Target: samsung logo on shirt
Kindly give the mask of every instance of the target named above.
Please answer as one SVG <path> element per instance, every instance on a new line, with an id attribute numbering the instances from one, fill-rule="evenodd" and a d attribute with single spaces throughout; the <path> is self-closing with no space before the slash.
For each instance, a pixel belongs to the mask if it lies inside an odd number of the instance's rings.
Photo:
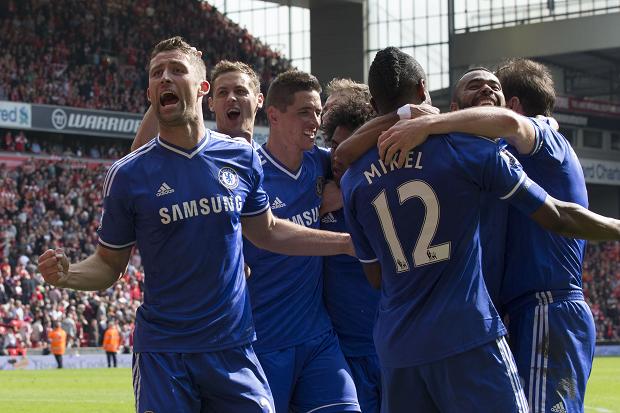
<path id="1" fill-rule="evenodd" d="M 315 207 L 310 210 L 303 212 L 292 217 L 286 219 L 295 223 L 299 225 L 306 226 L 311 226 L 315 223 L 317 223 L 320 217 L 319 214 L 319 207 Z"/>
<path id="2" fill-rule="evenodd" d="M 173 204 L 170 208 L 166 207 L 160 208 L 159 213 L 162 224 L 169 224 L 169 223 L 200 216 L 205 216 L 213 213 L 217 214 L 223 212 L 241 212 L 243 206 L 243 202 L 240 195 L 230 196 L 224 196 L 218 195 L 218 196 L 183 202 L 179 204 Z"/>

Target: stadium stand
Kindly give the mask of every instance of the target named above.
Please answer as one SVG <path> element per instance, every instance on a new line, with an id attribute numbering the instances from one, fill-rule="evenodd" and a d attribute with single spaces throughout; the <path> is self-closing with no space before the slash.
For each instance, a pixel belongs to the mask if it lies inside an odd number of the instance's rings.
<path id="1" fill-rule="evenodd" d="M 583 268 L 584 293 L 591 309 L 596 323 L 597 340 L 606 341 L 620 341 L 620 310 L 619 306 L 620 298 L 620 242 L 607 242 L 605 243 L 588 243 Z"/>
<path id="2" fill-rule="evenodd" d="M 111 139 L 91 137 L 86 138 L 78 135 L 61 134 L 52 136 L 45 133 L 31 131 L 27 134 L 21 131 L 0 128 L 0 151 L 37 156 L 73 157 L 81 159 L 102 160 L 116 160 L 129 152 L 131 143 L 127 140 Z"/>
<path id="3" fill-rule="evenodd" d="M 137 252 L 133 257 L 122 282 L 105 292 L 85 293 L 57 289 L 45 284 L 36 270 L 36 261 L 39 254 L 47 248 L 65 247 L 73 260 L 83 259 L 94 251 L 97 240 L 96 230 L 99 224 L 100 204 L 100 189 L 105 175 L 106 163 L 91 164 L 71 159 L 38 159 L 30 158 L 14 169 L 0 163 L 0 354 L 13 355 L 23 353 L 27 347 L 47 348 L 47 335 L 54 320 L 60 321 L 67 334 L 69 347 L 99 346 L 109 319 L 113 318 L 119 321 L 123 335 L 123 344 L 128 351 L 131 344 L 131 332 L 135 311 L 141 300 L 143 271 Z"/>
<path id="4" fill-rule="evenodd" d="M 291 67 L 290 62 L 222 14 L 207 2 L 179 0 L 114 0 L 103 2 L 72 0 L 60 2 L 35 0 L 8 1 L 0 7 L 0 36 L 3 50 L 0 56 L 0 100 L 144 113 L 148 105 L 145 92 L 147 83 L 146 67 L 149 59 L 148 53 L 159 40 L 175 35 L 181 35 L 202 51 L 207 67 L 211 68 L 222 59 L 241 60 L 249 64 L 259 73 L 264 92 L 275 76 Z M 258 121 L 267 124 L 263 113 L 258 116 Z M 204 114 L 211 117 L 211 113 L 205 106 Z M 77 10 L 82 18 L 76 18 Z"/>

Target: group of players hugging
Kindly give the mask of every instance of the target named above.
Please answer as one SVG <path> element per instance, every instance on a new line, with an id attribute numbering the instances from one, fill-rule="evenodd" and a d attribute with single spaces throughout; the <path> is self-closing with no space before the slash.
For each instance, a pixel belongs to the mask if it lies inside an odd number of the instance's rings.
<path id="1" fill-rule="evenodd" d="M 620 239 L 620 221 L 589 212 L 585 182 L 578 158 L 551 115 L 555 97 L 552 78 L 544 65 L 525 59 L 509 60 L 494 72 L 482 67 L 469 70 L 455 84 L 451 112 L 442 114 L 431 105 L 424 70 L 413 57 L 391 46 L 378 52 L 369 70 L 367 86 L 344 78 L 330 81 L 324 106 L 319 81 L 309 73 L 293 70 L 277 76 L 264 97 L 256 73 L 243 62 L 220 61 L 213 69 L 208 83 L 202 54 L 178 36 L 158 43 L 150 54 L 148 96 L 150 103 L 130 154 L 111 165 L 102 188 L 104 199 L 97 251 L 87 259 L 70 265 L 63 249 L 49 250 L 39 257 L 39 268 L 46 281 L 63 289 L 98 290 L 109 288 L 124 273 L 133 247 L 138 246 L 145 271 L 143 304 L 138 308 L 134 333 L 133 382 L 137 412 L 317 412 L 431 412 L 582 412 L 587 380 L 591 371 L 595 342 L 594 321 L 582 293 L 581 268 L 586 240 Z M 269 122 L 269 138 L 262 147 L 252 139 L 255 115 L 263 107 Z M 216 131 L 205 128 L 202 100 L 216 116 Z M 321 129 L 330 148 L 317 147 L 315 139 Z"/>

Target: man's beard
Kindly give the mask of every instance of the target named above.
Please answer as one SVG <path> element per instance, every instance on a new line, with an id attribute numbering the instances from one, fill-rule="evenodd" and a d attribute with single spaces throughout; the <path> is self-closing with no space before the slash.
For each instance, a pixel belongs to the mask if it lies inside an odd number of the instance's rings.
<path id="1" fill-rule="evenodd" d="M 162 107 L 158 107 L 158 109 L 156 112 L 157 117 L 161 126 L 168 127 L 175 127 L 184 126 L 199 118 L 197 114 L 187 110 L 187 107 L 183 107 L 180 113 L 175 114 L 170 117 L 166 118 L 161 114 L 160 109 Z"/>

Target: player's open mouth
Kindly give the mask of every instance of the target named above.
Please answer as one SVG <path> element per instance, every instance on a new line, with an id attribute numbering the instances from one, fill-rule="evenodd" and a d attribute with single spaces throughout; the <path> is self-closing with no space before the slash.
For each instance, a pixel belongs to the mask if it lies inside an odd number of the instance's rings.
<path id="1" fill-rule="evenodd" d="M 226 112 L 227 116 L 230 120 L 237 120 L 240 116 L 240 110 L 237 108 L 231 108 Z"/>
<path id="2" fill-rule="evenodd" d="M 179 98 L 171 91 L 164 91 L 160 96 L 160 102 L 161 106 L 175 105 L 175 104 L 179 102 Z"/>
<path id="3" fill-rule="evenodd" d="M 478 99 L 476 106 L 494 106 L 496 105 L 494 100 L 489 98 Z"/>

